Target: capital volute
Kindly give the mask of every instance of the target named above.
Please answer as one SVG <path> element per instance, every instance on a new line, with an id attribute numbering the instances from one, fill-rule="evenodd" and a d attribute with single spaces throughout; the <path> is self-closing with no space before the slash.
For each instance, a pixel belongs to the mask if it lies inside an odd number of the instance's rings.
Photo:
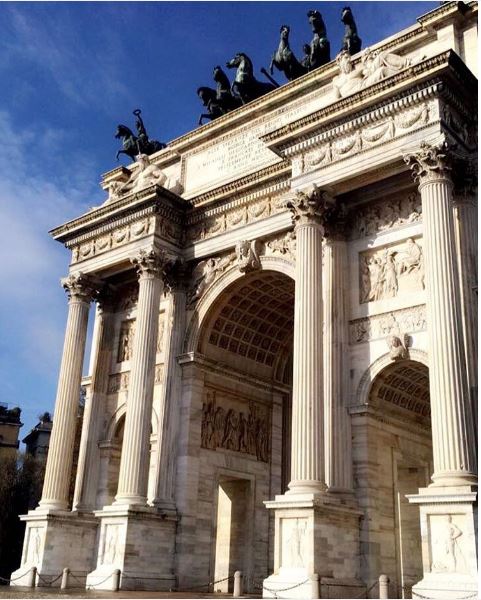
<path id="1" fill-rule="evenodd" d="M 451 180 L 452 160 L 452 152 L 455 148 L 445 140 L 438 144 L 430 144 L 426 142 L 421 142 L 420 147 L 418 151 L 406 154 L 403 158 L 405 162 L 411 170 L 414 180 L 420 185 L 441 179 Z"/>
<path id="2" fill-rule="evenodd" d="M 147 278 L 164 278 L 167 265 L 169 261 L 168 257 L 165 251 L 160 249 L 153 249 L 149 250 L 141 249 L 138 253 L 130 258 L 131 263 L 133 264 L 137 272 L 139 280 Z"/>
<path id="3" fill-rule="evenodd" d="M 61 284 L 65 290 L 70 301 L 79 301 L 88 303 L 96 297 L 101 287 L 101 282 L 95 278 L 79 271 L 70 273 L 66 277 L 61 279 Z"/>
<path id="4" fill-rule="evenodd" d="M 310 192 L 298 191 L 295 197 L 287 202 L 286 205 L 290 210 L 295 228 L 312 225 L 323 228 L 326 212 L 334 206 L 334 199 L 329 191 L 318 187 L 314 185 Z"/>

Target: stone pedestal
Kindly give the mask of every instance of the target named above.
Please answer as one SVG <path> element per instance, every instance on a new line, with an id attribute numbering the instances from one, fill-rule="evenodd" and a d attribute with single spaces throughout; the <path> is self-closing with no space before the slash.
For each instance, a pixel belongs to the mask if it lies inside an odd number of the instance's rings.
<path id="1" fill-rule="evenodd" d="M 263 598 L 318 598 L 322 597 L 343 598 L 351 598 L 359 596 L 366 587 L 359 581 L 359 519 L 362 513 L 348 504 L 342 505 L 337 495 L 325 493 L 276 496 L 275 501 L 265 502 L 266 507 L 275 511 L 274 573 L 264 581 Z"/>
<path id="2" fill-rule="evenodd" d="M 86 581 L 86 589 L 111 590 L 115 570 L 120 569 L 120 590 L 154 590 L 158 591 L 169 590 L 175 586 L 176 580 L 174 573 L 175 534 L 177 518 L 174 513 L 162 512 L 150 507 L 138 507 L 113 505 L 96 512 L 95 516 L 101 520 L 97 564 L 95 570 L 88 574 Z"/>
<path id="3" fill-rule="evenodd" d="M 422 600 L 426 597 L 442 600 L 457 599 L 477 599 L 477 535 L 475 525 L 477 521 L 477 510 L 474 505 L 476 497 L 476 488 L 472 486 L 438 488 L 432 487 L 419 489 L 420 494 L 408 496 L 409 501 L 419 505 L 420 512 L 424 578 L 412 588 L 412 597 Z"/>
<path id="4" fill-rule="evenodd" d="M 80 587 L 84 585 L 86 576 L 94 565 L 94 559 L 92 555 L 92 549 L 95 545 L 98 522 L 93 516 L 82 515 L 64 511 L 55 511 L 50 509 L 42 511 L 38 509 L 21 517 L 21 520 L 26 522 L 26 526 L 21 565 L 19 569 L 13 572 L 11 576 L 11 586 L 24 586 L 28 584 L 30 570 L 34 565 L 37 569 L 36 586 L 60 587 L 61 581 L 61 575 L 64 568 L 68 567 L 74 576 L 76 585 Z"/>

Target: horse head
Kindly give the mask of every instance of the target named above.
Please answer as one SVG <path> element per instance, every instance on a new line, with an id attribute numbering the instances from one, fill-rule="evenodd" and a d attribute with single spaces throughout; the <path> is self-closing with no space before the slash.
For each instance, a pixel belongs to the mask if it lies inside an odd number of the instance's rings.
<path id="1" fill-rule="evenodd" d="M 229 80 L 227 76 L 219 65 L 214 67 L 213 72 L 213 78 L 215 82 L 221 84 L 221 86 L 226 88 L 230 88 L 230 84 Z"/>
<path id="2" fill-rule="evenodd" d="M 197 88 L 197 94 L 202 101 L 204 106 L 208 105 L 210 101 L 214 100 L 216 96 L 216 92 L 212 88 L 204 86 Z"/>
<path id="3" fill-rule="evenodd" d="M 326 33 L 325 26 L 321 13 L 317 10 L 309 10 L 307 14 L 308 18 L 313 30 L 313 32 L 318 34 L 322 37 L 325 37 Z"/>
<path id="4" fill-rule="evenodd" d="M 120 124 L 118 124 L 116 132 L 114 137 L 118 139 L 124 137 L 135 137 L 133 133 L 127 126 Z"/>
<path id="5" fill-rule="evenodd" d="M 282 25 L 280 29 L 281 38 L 285 39 L 287 42 L 289 35 L 290 31 L 290 27 L 287 25 Z"/>
<path id="6" fill-rule="evenodd" d="M 351 9 L 349 6 L 345 6 L 342 10 L 341 16 L 341 20 L 344 24 L 349 25 L 353 23 L 353 17 Z"/>
<path id="7" fill-rule="evenodd" d="M 242 59 L 242 54 L 240 53 L 236 53 L 234 57 L 229 61 L 226 63 L 226 67 L 229 68 L 234 68 L 238 67 L 241 63 Z"/>

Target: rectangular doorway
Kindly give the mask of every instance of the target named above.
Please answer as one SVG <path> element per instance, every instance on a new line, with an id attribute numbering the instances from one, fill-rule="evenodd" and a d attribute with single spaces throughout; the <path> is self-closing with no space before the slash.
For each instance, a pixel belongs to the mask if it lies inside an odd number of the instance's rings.
<path id="1" fill-rule="evenodd" d="M 215 535 L 214 580 L 221 582 L 214 585 L 214 592 L 221 592 L 228 593 L 233 591 L 233 573 L 238 570 L 243 572 L 245 582 L 250 570 L 248 559 L 249 555 L 251 522 L 253 516 L 251 508 L 251 481 L 244 479 L 223 476 L 219 479 L 217 499 L 217 509 Z"/>

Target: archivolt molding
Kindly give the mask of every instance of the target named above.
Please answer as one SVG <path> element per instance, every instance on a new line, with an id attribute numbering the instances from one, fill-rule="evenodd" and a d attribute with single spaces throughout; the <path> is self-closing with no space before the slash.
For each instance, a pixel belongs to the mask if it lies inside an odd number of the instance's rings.
<path id="1" fill-rule="evenodd" d="M 205 291 L 195 307 L 188 326 L 184 343 L 184 353 L 193 352 L 197 349 L 200 334 L 206 318 L 212 307 L 223 292 L 233 283 L 240 280 L 245 277 L 245 273 L 241 273 L 237 265 L 233 265 L 218 277 Z M 270 255 L 260 257 L 261 270 L 279 272 L 295 280 L 295 264 L 290 260 L 281 256 Z"/>
<path id="2" fill-rule="evenodd" d="M 105 437 L 103 441 L 106 442 L 112 443 L 114 438 L 115 432 L 120 421 L 126 415 L 127 407 L 127 403 L 123 402 L 115 411 L 109 420 L 106 429 L 106 433 Z M 158 427 L 158 416 L 156 411 L 153 407 L 152 412 L 152 420 L 151 424 L 152 428 L 152 435 L 156 435 Z"/>
<path id="3" fill-rule="evenodd" d="M 355 397 L 355 406 L 360 405 L 369 405 L 369 395 L 372 384 L 377 376 L 384 368 L 393 364 L 393 360 L 390 355 L 390 353 L 386 353 L 374 361 L 368 368 L 363 375 L 359 383 Z M 410 348 L 408 361 L 415 361 L 420 363 L 429 368 L 429 362 L 427 353 L 422 350 Z M 402 364 L 403 361 L 398 361 L 398 364 Z"/>

